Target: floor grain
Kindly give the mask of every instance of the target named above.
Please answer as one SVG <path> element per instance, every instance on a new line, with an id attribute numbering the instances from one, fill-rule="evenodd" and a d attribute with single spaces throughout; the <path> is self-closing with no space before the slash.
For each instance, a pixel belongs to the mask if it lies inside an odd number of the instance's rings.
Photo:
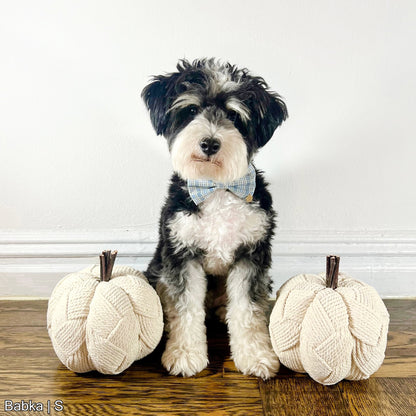
<path id="1" fill-rule="evenodd" d="M 0 301 L 0 414 L 21 415 L 164 415 L 297 415 L 324 415 L 407 416 L 416 415 L 416 300 L 385 300 L 391 319 L 385 362 L 378 372 L 368 380 L 357 382 L 343 381 L 334 386 L 323 386 L 313 381 L 306 374 L 297 374 L 283 367 L 276 378 L 265 382 L 239 373 L 230 357 L 226 329 L 223 325 L 210 326 L 208 331 L 210 364 L 208 368 L 196 376 L 188 379 L 168 375 L 160 364 L 163 342 L 150 356 L 133 364 L 128 370 L 117 376 L 106 376 L 93 372 L 81 375 L 67 370 L 58 360 L 52 348 L 46 329 L 46 301 L 5 301 Z M 5 413 L 5 400 L 12 400 L 14 404 L 31 401 L 44 405 L 44 410 L 35 413 L 27 411 Z M 61 413 L 53 409 L 56 400 L 62 400 L 64 409 Z"/>

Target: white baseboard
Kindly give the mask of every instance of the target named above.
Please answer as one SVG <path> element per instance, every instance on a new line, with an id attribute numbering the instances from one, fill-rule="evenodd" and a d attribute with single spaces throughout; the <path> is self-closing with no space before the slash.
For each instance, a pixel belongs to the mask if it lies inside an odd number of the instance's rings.
<path id="1" fill-rule="evenodd" d="M 273 264 L 272 273 L 274 284 L 274 292 L 285 281 L 292 276 L 302 272 L 316 273 L 324 271 L 326 254 L 336 254 L 341 256 L 341 270 L 374 286 L 383 297 L 401 297 L 416 296 L 416 231 L 302 231 L 278 230 L 273 246 Z M 140 270 L 145 269 L 155 249 L 157 236 L 154 226 L 133 231 L 123 230 L 54 232 L 49 231 L 21 232 L 0 232 L 0 297 L 9 296 L 21 296 L 48 297 L 58 280 L 68 273 L 79 270 L 89 264 L 96 263 L 100 252 L 105 249 L 117 249 L 119 253 L 117 263 L 130 265 Z"/>

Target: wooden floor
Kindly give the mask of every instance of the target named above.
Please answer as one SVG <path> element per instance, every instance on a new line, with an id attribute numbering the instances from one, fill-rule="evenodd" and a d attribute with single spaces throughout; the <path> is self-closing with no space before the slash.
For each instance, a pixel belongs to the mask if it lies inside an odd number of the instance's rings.
<path id="1" fill-rule="evenodd" d="M 266 382 L 237 372 L 230 357 L 225 327 L 209 328 L 209 344 L 210 366 L 197 376 L 187 379 L 167 375 L 160 363 L 163 344 L 150 356 L 136 363 L 122 374 L 117 376 L 105 376 L 94 373 L 82 375 L 75 374 L 66 369 L 55 356 L 45 326 L 47 301 L 0 301 L 0 415 L 47 415 L 48 402 L 51 406 L 50 414 L 55 415 L 253 415 L 315 415 L 416 416 L 416 300 L 387 300 L 386 304 L 391 315 L 389 338 L 385 362 L 378 372 L 368 380 L 357 382 L 344 381 L 334 386 L 325 387 L 313 381 L 305 375 L 297 374 L 283 368 L 275 378 Z M 5 400 L 42 403 L 44 410 L 37 412 L 5 412 Z M 63 411 L 59 412 L 52 409 L 56 400 L 62 400 Z"/>

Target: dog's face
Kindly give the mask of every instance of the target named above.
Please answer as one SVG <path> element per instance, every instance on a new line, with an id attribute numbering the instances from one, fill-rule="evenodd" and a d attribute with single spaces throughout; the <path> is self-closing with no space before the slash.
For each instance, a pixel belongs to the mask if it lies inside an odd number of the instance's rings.
<path id="1" fill-rule="evenodd" d="M 249 75 L 247 69 L 239 69 L 229 64 L 221 64 L 213 59 L 202 59 L 191 63 L 185 60 L 180 61 L 177 66 L 177 72 L 154 77 L 151 83 L 142 91 L 142 96 L 150 112 L 151 120 L 158 135 L 162 135 L 167 139 L 174 169 L 183 179 L 210 179 L 222 182 L 230 182 L 247 174 L 248 165 L 256 151 L 270 140 L 275 130 L 287 118 L 287 109 L 279 95 L 268 90 L 268 86 L 262 78 Z"/>

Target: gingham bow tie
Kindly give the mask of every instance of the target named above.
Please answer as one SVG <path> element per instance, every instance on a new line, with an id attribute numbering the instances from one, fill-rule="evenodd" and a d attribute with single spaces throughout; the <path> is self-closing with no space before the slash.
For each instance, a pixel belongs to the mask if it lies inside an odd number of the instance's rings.
<path id="1" fill-rule="evenodd" d="M 222 183 L 209 180 L 187 180 L 187 185 L 190 196 L 196 205 L 201 203 L 217 189 L 226 189 L 243 199 L 246 199 L 247 202 L 251 202 L 256 185 L 256 172 L 253 165 L 249 163 L 248 173 L 244 176 L 234 181 L 226 183 Z"/>

